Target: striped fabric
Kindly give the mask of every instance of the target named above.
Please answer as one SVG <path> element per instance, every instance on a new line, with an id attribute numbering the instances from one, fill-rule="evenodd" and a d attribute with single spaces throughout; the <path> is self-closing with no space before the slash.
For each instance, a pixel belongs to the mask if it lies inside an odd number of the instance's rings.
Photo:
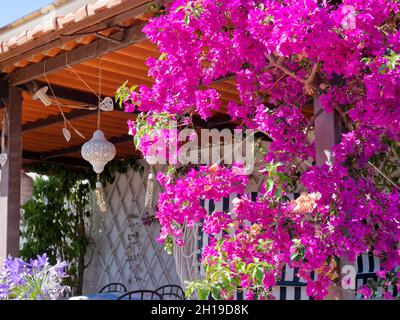
<path id="1" fill-rule="evenodd" d="M 313 300 L 313 298 L 308 296 L 306 292 L 306 284 L 305 280 L 297 276 L 298 268 L 290 268 L 287 264 L 282 270 L 280 281 L 277 282 L 277 286 L 273 289 L 272 293 L 275 298 L 279 300 Z M 315 275 L 312 273 L 312 279 L 315 279 Z"/>
<path id="2" fill-rule="evenodd" d="M 363 254 L 357 258 L 356 267 L 357 267 L 356 284 L 357 289 L 362 286 L 367 284 L 369 279 L 377 280 L 376 272 L 382 269 L 380 267 L 380 262 L 378 258 L 370 254 Z M 392 295 L 395 297 L 399 296 L 399 292 L 398 292 L 397 288 L 392 288 Z M 379 288 L 376 299 L 382 299 L 383 293 Z M 361 295 L 357 293 L 356 295 L 356 299 L 363 299 Z"/>
<path id="3" fill-rule="evenodd" d="M 287 265 L 283 268 L 281 277 L 273 291 L 275 298 L 279 300 L 314 300 L 306 295 L 306 285 L 305 281 L 297 276 L 297 268 L 293 269 Z M 361 286 L 367 284 L 368 279 L 376 279 L 376 275 L 375 272 L 380 270 L 380 263 L 378 258 L 367 254 L 365 254 L 358 257 L 356 265 L 357 270 L 356 281 L 356 286 L 357 290 Z M 236 194 L 232 194 L 229 196 L 216 203 L 211 200 L 202 200 L 201 204 L 207 211 L 209 215 L 216 211 L 228 212 L 232 206 L 232 200 L 237 197 L 241 197 Z M 208 244 L 208 235 L 202 232 L 202 228 L 200 226 L 199 244 L 198 248 L 202 248 Z M 243 299 L 243 293 L 238 293 L 235 298 L 239 300 Z M 257 192 L 251 192 L 251 197 L 254 201 L 258 194 Z M 204 271 L 200 264 L 200 274 L 204 277 Z M 399 295 L 395 287 L 393 293 L 395 296 Z M 299 194 L 294 193 L 291 198 L 297 198 Z M 361 295 L 356 294 L 356 299 L 361 299 Z M 199 253 L 198 258 L 200 262 L 201 257 L 201 253 Z M 314 280 L 315 275 L 312 275 Z"/>

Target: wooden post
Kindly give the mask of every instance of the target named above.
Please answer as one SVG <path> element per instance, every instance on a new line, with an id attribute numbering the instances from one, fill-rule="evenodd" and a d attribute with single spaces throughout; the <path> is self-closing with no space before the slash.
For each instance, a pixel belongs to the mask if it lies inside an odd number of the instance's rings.
<path id="1" fill-rule="evenodd" d="M 319 96 L 314 96 L 314 114 L 322 113 L 315 119 L 315 137 L 316 159 L 316 164 L 321 165 L 327 161 L 326 151 L 331 152 L 332 147 L 340 142 L 341 138 L 342 128 L 339 115 L 335 112 L 328 113 L 321 109 L 322 107 Z M 329 288 L 329 292 L 325 299 L 330 300 L 340 300 L 346 297 L 344 295 L 341 288 L 335 285 L 331 285 Z M 341 267 L 339 264 L 338 271 L 340 274 Z"/>
<path id="2" fill-rule="evenodd" d="M 341 138 L 342 128 L 340 119 L 339 115 L 335 112 L 328 113 L 323 110 L 322 111 L 322 107 L 319 96 L 314 96 L 314 114 L 322 113 L 315 119 L 315 137 L 316 159 L 316 164 L 321 165 L 326 162 L 327 158 L 326 157 L 325 151 L 331 151 L 332 147 L 340 142 Z"/>
<path id="3" fill-rule="evenodd" d="M 20 217 L 20 187 L 22 159 L 22 146 L 21 131 L 22 109 L 22 92 L 20 88 L 10 87 L 8 101 L 6 105 L 6 112 L 3 113 L 4 121 L 4 128 L 6 135 L 5 148 L 2 152 L 8 154 L 8 159 L 1 171 L 0 202 L 0 259 L 10 255 L 14 257 L 19 257 Z"/>

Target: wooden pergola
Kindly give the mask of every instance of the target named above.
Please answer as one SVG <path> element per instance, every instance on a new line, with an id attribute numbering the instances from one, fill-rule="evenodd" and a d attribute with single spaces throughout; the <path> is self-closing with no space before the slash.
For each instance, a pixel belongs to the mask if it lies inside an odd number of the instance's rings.
<path id="1" fill-rule="evenodd" d="M 81 158 L 80 150 L 83 143 L 90 138 L 96 127 L 96 109 L 63 107 L 67 119 L 85 136 L 86 140 L 73 133 L 71 140 L 67 142 L 62 133 L 64 120 L 56 104 L 46 107 L 39 101 L 33 100 L 32 94 L 39 88 L 47 85 L 48 80 L 59 102 L 72 106 L 97 106 L 98 98 L 83 84 L 82 80 L 96 92 L 98 85 L 98 56 L 102 57 L 103 72 L 102 95 L 113 97 L 117 88 L 123 83 L 151 85 L 153 80 L 147 74 L 148 67 L 144 64 L 149 56 L 158 57 L 160 54 L 155 46 L 145 38 L 141 30 L 150 16 L 149 9 L 151 5 L 159 5 L 166 1 L 126 0 L 99 0 L 95 4 L 87 6 L 70 15 L 55 18 L 53 30 L 28 30 L 21 36 L 1 44 L 0 61 L 2 106 L 8 118 L 2 119 L 5 142 L 3 153 L 7 153 L 8 160 L 1 170 L 0 211 L 0 256 L 19 256 L 20 200 L 20 175 L 22 166 L 34 163 L 57 163 L 73 168 L 89 167 L 88 163 Z M 130 137 L 127 133 L 126 121 L 135 115 L 125 113 L 115 105 L 115 110 L 102 115 L 102 127 L 107 139 L 115 144 L 117 149 L 117 158 L 127 158 L 139 154 L 134 148 Z M 321 113 L 315 120 L 315 130 L 318 164 L 325 161 L 324 150 L 329 148 L 340 139 L 340 126 L 336 114 Z M 233 100 L 239 101 L 234 78 L 224 78 L 210 85 L 220 91 L 223 103 Z M 194 124 L 201 128 L 219 128 L 232 126 L 223 106 L 220 112 L 215 112 L 207 123 L 194 116 Z M 305 109 L 309 117 L 322 108 L 318 99 L 314 99 L 314 111 L 312 104 L 309 110 Z"/>

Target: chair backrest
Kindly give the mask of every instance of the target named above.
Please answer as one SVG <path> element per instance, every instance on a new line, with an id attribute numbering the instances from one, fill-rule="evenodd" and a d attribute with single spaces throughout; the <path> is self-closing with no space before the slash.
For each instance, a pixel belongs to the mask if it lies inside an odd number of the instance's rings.
<path id="1" fill-rule="evenodd" d="M 110 283 L 103 287 L 99 292 L 99 293 L 112 292 L 127 292 L 127 289 L 125 285 L 121 283 Z"/>
<path id="2" fill-rule="evenodd" d="M 156 290 L 156 292 L 160 294 L 163 298 L 165 300 L 173 300 L 177 299 L 181 300 L 185 300 L 185 293 L 181 287 L 177 285 L 164 285 Z"/>
<path id="3" fill-rule="evenodd" d="M 158 293 L 154 291 L 148 290 L 136 290 L 134 291 L 130 291 L 118 297 L 117 300 L 163 300 L 163 296 Z"/>

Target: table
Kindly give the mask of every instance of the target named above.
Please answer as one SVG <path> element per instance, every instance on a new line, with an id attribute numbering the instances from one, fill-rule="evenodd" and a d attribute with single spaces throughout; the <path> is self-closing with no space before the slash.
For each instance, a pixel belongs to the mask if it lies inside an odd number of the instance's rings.
<path id="1" fill-rule="evenodd" d="M 97 293 L 89 294 L 82 296 L 78 296 L 72 297 L 68 300 L 117 300 L 118 297 L 124 293 L 116 292 L 105 292 L 103 293 Z"/>

